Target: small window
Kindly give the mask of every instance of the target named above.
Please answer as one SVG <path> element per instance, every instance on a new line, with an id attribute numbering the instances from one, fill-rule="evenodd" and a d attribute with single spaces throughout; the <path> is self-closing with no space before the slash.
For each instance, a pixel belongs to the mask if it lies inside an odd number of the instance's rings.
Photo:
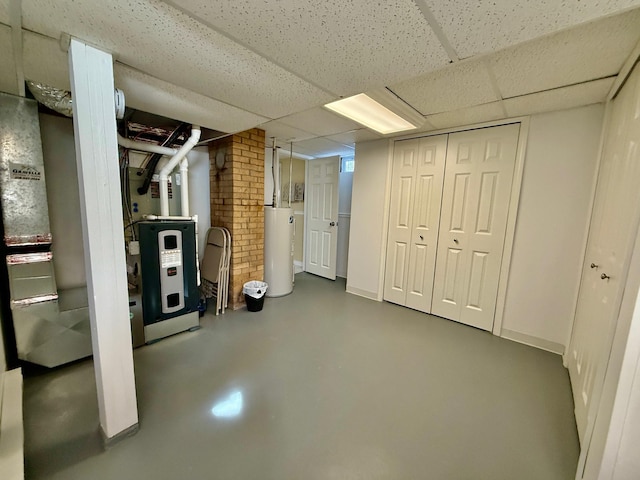
<path id="1" fill-rule="evenodd" d="M 354 171 L 355 161 L 354 157 L 342 157 L 341 160 L 341 172 L 346 173 L 350 173 Z"/>

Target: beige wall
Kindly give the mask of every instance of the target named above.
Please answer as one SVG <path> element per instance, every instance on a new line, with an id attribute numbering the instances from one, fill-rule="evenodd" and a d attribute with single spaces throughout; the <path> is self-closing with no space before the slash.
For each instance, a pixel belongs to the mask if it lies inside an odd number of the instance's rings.
<path id="1" fill-rule="evenodd" d="M 294 262 L 302 263 L 303 259 L 304 219 L 304 201 L 296 202 L 291 201 L 291 207 L 294 212 L 295 223 L 294 250 Z M 306 161 L 297 158 L 293 158 L 292 179 L 292 193 L 296 183 L 305 184 L 305 179 Z M 289 165 L 289 159 L 287 155 L 283 155 L 280 160 L 282 171 L 282 190 L 283 206 L 288 204 Z"/>
<path id="2" fill-rule="evenodd" d="M 555 351 L 561 351 L 567 343 L 581 269 L 581 256 L 585 242 L 603 113 L 602 104 L 532 116 L 525 161 L 524 172 L 506 300 L 503 328 L 512 338 Z M 383 237 L 386 218 L 386 194 L 389 169 L 389 145 L 387 139 L 357 144 L 353 189 L 347 291 L 375 299 L 382 300 L 380 283 L 384 270 L 383 259 L 387 241 Z"/>
<path id="3" fill-rule="evenodd" d="M 65 289 L 85 286 L 86 282 L 78 180 L 76 166 L 73 124 L 72 119 L 40 113 L 40 123 L 49 210 L 50 223 L 53 241 L 52 248 L 56 282 L 58 289 Z"/>

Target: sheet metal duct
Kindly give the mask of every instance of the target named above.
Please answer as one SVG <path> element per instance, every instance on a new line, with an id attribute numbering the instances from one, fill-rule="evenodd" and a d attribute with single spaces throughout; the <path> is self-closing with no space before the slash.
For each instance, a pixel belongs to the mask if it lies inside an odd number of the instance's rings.
<path id="1" fill-rule="evenodd" d="M 11 311 L 15 333 L 18 358 L 49 367 L 57 366 L 90 355 L 92 351 L 86 288 L 58 292 L 55 279 L 50 248 L 52 237 L 50 230 L 43 157 L 38 116 L 37 101 L 0 93 L 0 197 L 4 230 L 4 245 L 2 249 L 8 269 Z"/>
<path id="2" fill-rule="evenodd" d="M 0 93 L 0 189 L 4 227 L 4 241 L 7 246 L 22 246 L 42 244 L 50 244 L 52 240 L 50 229 L 40 132 L 36 101 Z"/>

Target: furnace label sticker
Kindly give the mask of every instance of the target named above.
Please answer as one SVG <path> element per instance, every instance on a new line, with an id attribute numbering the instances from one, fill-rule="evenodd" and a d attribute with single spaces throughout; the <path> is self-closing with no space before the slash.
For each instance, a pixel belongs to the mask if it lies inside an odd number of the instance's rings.
<path id="1" fill-rule="evenodd" d="M 161 251 L 160 255 L 161 263 L 161 268 L 164 269 L 172 267 L 177 267 L 182 265 L 182 257 L 181 250 L 177 249 L 178 250 Z"/>
<path id="2" fill-rule="evenodd" d="M 42 174 L 41 170 L 37 167 L 28 165 L 9 162 L 10 172 L 10 179 L 15 180 L 34 180 L 38 181 L 42 179 Z"/>

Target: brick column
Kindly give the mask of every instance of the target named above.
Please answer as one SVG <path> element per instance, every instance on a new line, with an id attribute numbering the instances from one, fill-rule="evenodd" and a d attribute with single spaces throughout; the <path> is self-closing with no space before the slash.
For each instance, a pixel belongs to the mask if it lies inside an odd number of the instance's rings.
<path id="1" fill-rule="evenodd" d="M 209 148 L 211 168 L 211 225 L 225 227 L 231 232 L 232 242 L 232 254 L 230 267 L 229 304 L 231 309 L 237 309 L 245 305 L 242 293 L 243 284 L 250 280 L 263 280 L 264 270 L 264 171 L 265 131 L 260 129 L 252 129 L 210 143 Z M 220 169 L 216 168 L 216 160 L 222 151 L 225 156 L 224 168 Z"/>

